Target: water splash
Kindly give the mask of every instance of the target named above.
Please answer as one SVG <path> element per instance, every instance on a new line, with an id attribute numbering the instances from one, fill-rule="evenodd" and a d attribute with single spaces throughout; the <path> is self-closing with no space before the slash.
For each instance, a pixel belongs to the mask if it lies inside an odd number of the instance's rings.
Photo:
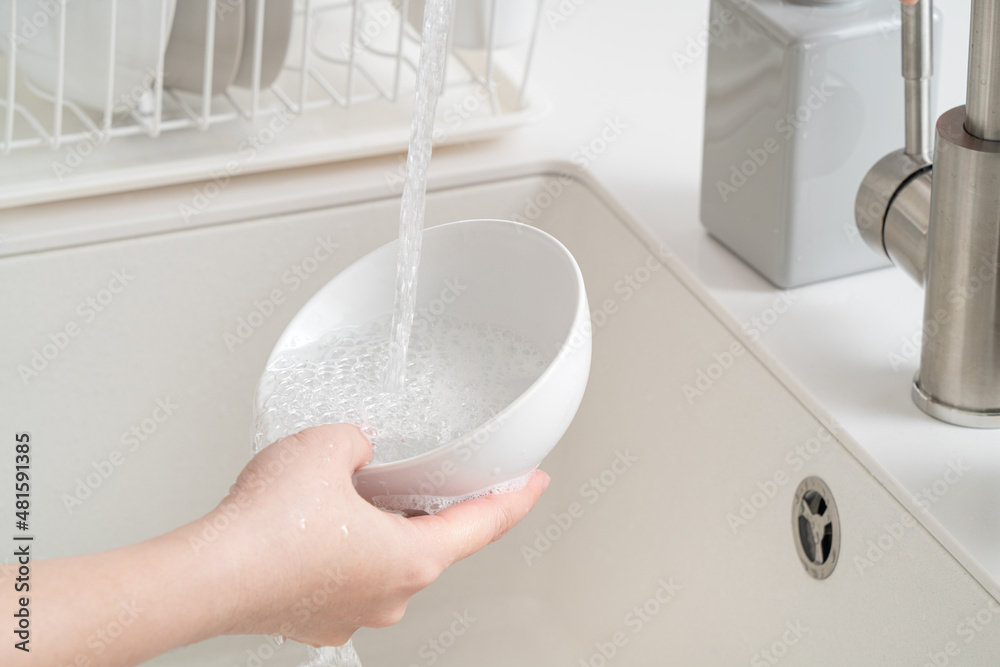
<path id="1" fill-rule="evenodd" d="M 399 250 L 394 311 L 388 361 L 380 379 L 383 386 L 394 392 L 402 391 L 407 368 L 407 353 L 412 331 L 416 296 L 416 284 L 425 211 L 426 177 L 432 150 L 432 137 L 438 97 L 442 88 L 447 54 L 447 34 L 452 13 L 453 0 L 427 0 L 422 33 L 422 42 L 417 74 L 410 142 L 407 160 L 407 175 L 401 202 Z M 360 661 L 350 641 L 342 647 L 310 649 L 308 667 L 360 667 Z M 274 440 L 257 437 L 253 445 L 256 452 Z M 338 419 L 355 423 L 363 423 L 356 419 Z"/>
<path id="2" fill-rule="evenodd" d="M 453 317 L 441 317 L 433 323 L 423 323 L 412 333 L 409 368 L 402 393 L 387 392 L 382 383 L 388 360 L 388 317 L 361 328 L 334 331 L 312 344 L 277 358 L 266 368 L 260 386 L 270 390 L 260 397 L 254 445 L 259 450 L 274 441 L 312 426 L 342 422 L 363 425 L 372 433 L 374 462 L 385 463 L 417 456 L 476 430 L 523 393 L 543 372 L 550 360 L 518 333 L 493 325 L 469 322 Z"/>
<path id="3" fill-rule="evenodd" d="M 323 647 L 319 648 L 307 647 L 309 659 L 302 667 L 361 667 L 361 663 L 358 655 L 353 646 L 352 642 L 348 641 L 346 644 L 340 647 Z"/>

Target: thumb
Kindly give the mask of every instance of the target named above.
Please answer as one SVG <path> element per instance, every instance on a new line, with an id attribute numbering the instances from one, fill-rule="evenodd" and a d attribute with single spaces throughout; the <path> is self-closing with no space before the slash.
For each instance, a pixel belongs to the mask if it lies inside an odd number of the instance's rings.
<path id="1" fill-rule="evenodd" d="M 335 461 L 344 466 L 352 473 L 371 462 L 373 456 L 373 452 L 371 443 L 356 426 L 341 423 L 324 425 L 307 428 L 293 435 L 300 444 L 309 448 L 329 447 L 332 451 Z"/>
<path id="2" fill-rule="evenodd" d="M 458 504 L 431 516 L 423 516 L 410 519 L 411 523 L 419 527 L 439 550 L 445 566 L 473 554 L 504 535 L 527 515 L 548 486 L 550 479 L 546 473 L 536 470 L 523 489 L 490 495 Z"/>

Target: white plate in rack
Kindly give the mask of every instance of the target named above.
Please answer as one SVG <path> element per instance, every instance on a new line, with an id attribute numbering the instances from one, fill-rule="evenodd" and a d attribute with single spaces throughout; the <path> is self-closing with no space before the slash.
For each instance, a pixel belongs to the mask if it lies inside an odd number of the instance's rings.
<path id="1" fill-rule="evenodd" d="M 210 179 L 221 173 L 247 174 L 406 151 L 410 133 L 412 92 L 403 90 L 401 102 L 365 101 L 344 110 L 336 105 L 306 110 L 300 117 L 285 111 L 270 92 L 262 90 L 262 117 L 255 123 L 237 119 L 212 125 L 206 132 L 195 129 L 190 118 L 164 119 L 163 124 L 184 123 L 184 129 L 166 132 L 155 138 L 146 136 L 144 128 L 135 127 L 133 132 L 98 144 L 84 133 L 78 141 L 67 141 L 54 151 L 43 145 L 13 152 L 0 159 L 0 211 L 15 207 Z M 548 102 L 530 89 L 518 105 L 518 67 L 508 67 L 501 53 L 496 59 L 494 74 L 497 83 L 496 112 L 481 86 L 463 85 L 447 89 L 438 104 L 435 145 L 461 143 L 496 136 L 515 127 L 536 121 L 548 112 Z M 212 112 L 223 113 L 229 103 L 227 97 L 216 97 Z M 33 109 L 39 119 L 52 112 L 43 108 Z M 0 65 L 0 92 L 4 89 L 4 68 Z M 294 86 L 285 86 L 286 95 L 294 99 Z M 273 86 L 281 89 L 283 76 Z M 0 248 L 0 255 L 6 254 L 7 244 Z"/>
<path id="2" fill-rule="evenodd" d="M 166 51 L 164 71 L 164 85 L 172 88 L 202 95 L 207 44 L 209 0 L 184 0 L 177 11 Z M 241 0 L 230 0 L 225 3 L 216 3 L 213 40 L 211 95 L 218 95 L 225 91 L 237 75 L 244 43 L 245 3 Z"/>
<path id="3" fill-rule="evenodd" d="M 264 10 L 264 16 L 261 53 L 260 88 L 268 88 L 280 74 L 285 61 L 292 33 L 294 12 L 294 0 L 267 0 Z M 253 87 L 253 66 L 258 7 L 261 0 L 248 0 L 246 4 L 246 24 L 243 42 L 243 50 L 234 85 L 246 88 Z"/>
<path id="4" fill-rule="evenodd" d="M 125 115 L 138 104 L 143 95 L 154 84 L 160 58 L 173 21 L 176 0 L 93 0 L 71 2 L 65 5 L 65 39 L 61 50 L 59 38 L 61 19 L 57 3 L 38 0 L 16 0 L 16 16 L 13 32 L 17 40 L 16 66 L 21 76 L 26 77 L 40 95 L 55 97 L 58 89 L 60 53 L 64 62 L 63 82 L 63 98 L 94 110 L 105 110 L 109 101 L 109 66 L 114 44 L 114 81 L 110 99 L 115 116 Z M 10 5 L 5 2 L 0 14 L 0 34 L 11 35 Z M 0 49 L 9 56 L 10 48 L 8 40 L 2 39 Z"/>

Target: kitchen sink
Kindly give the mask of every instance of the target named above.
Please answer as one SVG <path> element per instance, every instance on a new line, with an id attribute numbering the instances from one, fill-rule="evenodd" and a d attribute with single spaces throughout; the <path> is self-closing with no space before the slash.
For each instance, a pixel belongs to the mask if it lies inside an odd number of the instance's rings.
<path id="1" fill-rule="evenodd" d="M 428 195 L 427 225 L 472 218 L 518 219 L 536 225 L 560 239 L 576 257 L 586 280 L 593 325 L 593 365 L 586 395 L 572 427 L 543 464 L 552 484 L 534 511 L 504 539 L 449 569 L 436 583 L 413 599 L 403 621 L 388 629 L 359 631 L 354 644 L 367 665 L 677 665 L 990 664 L 1000 656 L 1000 606 L 977 578 L 927 529 L 919 504 L 880 483 L 870 460 L 704 292 L 671 255 L 651 238 L 588 176 L 554 165 L 518 173 L 470 175 L 434 188 Z M 0 259 L 0 307 L 15 325 L 0 329 L 0 343 L 13 361 L 0 380 L 6 432 L 34 425 L 36 520 L 54 540 L 36 543 L 41 558 L 110 548 L 152 536 L 202 515 L 220 499 L 249 457 L 252 391 L 273 343 L 300 306 L 340 269 L 396 236 L 399 198 L 385 189 L 330 203 L 290 199 L 284 210 L 254 211 L 250 204 L 202 226 L 133 235 L 119 231 L 103 240 Z M 159 666 L 297 665 L 306 652 L 293 642 L 277 647 L 266 637 L 224 637 L 176 651 L 148 663 Z M 837 519 L 810 533 L 806 507 Z M 52 354 L 52 335 L 71 323 L 80 329 Z M 146 198 L 147 213 L 176 205 L 174 196 Z M 116 449 L 124 454 L 108 475 L 93 475 Z M 813 476 L 823 483 L 821 494 L 799 485 Z M 308 170 L 320 179 L 324 166 Z"/>

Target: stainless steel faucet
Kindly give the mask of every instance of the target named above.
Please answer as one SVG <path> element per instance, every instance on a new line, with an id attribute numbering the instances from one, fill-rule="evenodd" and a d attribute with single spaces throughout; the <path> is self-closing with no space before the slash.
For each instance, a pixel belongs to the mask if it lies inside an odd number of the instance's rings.
<path id="1" fill-rule="evenodd" d="M 931 164 L 929 82 L 932 67 L 931 0 L 919 0 L 917 4 L 902 7 L 902 51 L 906 101 L 905 149 L 886 155 L 866 176 L 857 195 L 855 214 L 860 233 L 873 248 L 884 254 L 925 287 L 921 364 L 911 391 L 915 402 L 926 414 L 955 425 L 983 428 L 1000 428 L 1000 143 L 1000 0 L 972 0 L 967 104 L 944 113 L 937 121 L 933 160 Z"/>

